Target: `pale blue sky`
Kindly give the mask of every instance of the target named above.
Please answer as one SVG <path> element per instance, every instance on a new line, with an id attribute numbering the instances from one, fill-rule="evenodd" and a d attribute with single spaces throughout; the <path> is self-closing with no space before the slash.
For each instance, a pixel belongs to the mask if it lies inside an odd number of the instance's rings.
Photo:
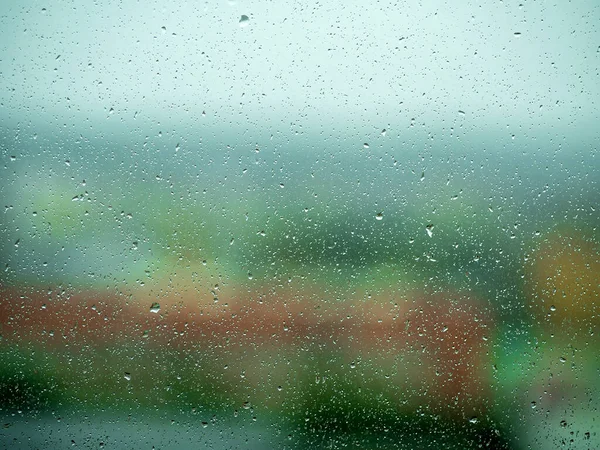
<path id="1" fill-rule="evenodd" d="M 585 129 L 599 120 L 600 76 L 600 8 L 598 2 L 537 2 L 526 1 L 448 2 L 346 2 L 338 0 L 323 2 L 222 1 L 218 2 L 155 2 L 151 1 L 47 2 L 29 0 L 1 2 L 0 21 L 3 37 L 0 47 L 0 113 L 6 123 L 41 123 L 96 128 L 159 123 L 166 129 L 185 125 L 289 128 L 291 123 L 305 128 L 332 127 L 345 129 L 406 127 L 411 118 L 437 129 L 455 126 L 497 128 L 521 126 L 525 128 L 578 127 Z M 251 18 L 246 28 L 238 24 L 242 13 Z"/>

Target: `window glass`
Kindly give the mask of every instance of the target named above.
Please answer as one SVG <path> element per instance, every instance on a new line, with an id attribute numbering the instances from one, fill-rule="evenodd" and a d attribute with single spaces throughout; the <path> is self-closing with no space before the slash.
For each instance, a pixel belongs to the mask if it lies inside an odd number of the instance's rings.
<path id="1" fill-rule="evenodd" d="M 600 448 L 598 413 L 600 359 L 599 110 L 600 5 L 594 1 L 375 2 L 157 1 L 50 2 L 5 0 L 0 3 L 0 198 L 0 417 L 0 448 L 103 448 L 419 448 Z"/>

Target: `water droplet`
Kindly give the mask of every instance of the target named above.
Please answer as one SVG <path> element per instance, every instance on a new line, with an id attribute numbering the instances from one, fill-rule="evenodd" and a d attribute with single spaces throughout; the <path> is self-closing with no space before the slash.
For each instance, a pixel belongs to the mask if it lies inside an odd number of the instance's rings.
<path id="1" fill-rule="evenodd" d="M 381 131 L 381 135 L 385 137 L 387 131 L 388 130 L 384 129 Z"/>
<path id="2" fill-rule="evenodd" d="M 566 428 L 567 424 L 566 420 L 561 420 L 560 422 L 560 426 L 564 428 L 565 426 Z"/>
<path id="3" fill-rule="evenodd" d="M 465 115 L 465 112 L 462 110 L 458 110 L 458 113 L 461 115 Z"/>
<path id="4" fill-rule="evenodd" d="M 522 33 L 520 32 L 514 32 L 514 36 L 516 37 L 520 37 Z"/>
<path id="5" fill-rule="evenodd" d="M 369 148 L 369 144 L 368 143 L 364 143 L 363 146 L 366 150 L 367 149 Z"/>
<path id="6" fill-rule="evenodd" d="M 250 409 L 251 405 L 249 401 L 245 401 L 243 404 L 243 409 Z"/>
<path id="7" fill-rule="evenodd" d="M 128 381 L 132 380 L 131 379 L 131 374 L 127 372 L 124 373 L 124 378 Z"/>
<path id="8" fill-rule="evenodd" d="M 566 358 L 562 357 L 559 358 L 560 362 L 564 363 L 566 362 Z"/>
<path id="9" fill-rule="evenodd" d="M 434 225 L 432 224 L 428 224 L 426 227 L 426 231 L 429 237 L 432 237 L 433 234 L 432 229 L 433 231 Z"/>
<path id="10" fill-rule="evenodd" d="M 160 310 L 160 304 L 156 302 L 153 302 L 150 308 L 150 312 L 154 313 L 158 313 Z"/>
<path id="11" fill-rule="evenodd" d="M 162 34 L 165 34 L 166 32 L 166 26 L 162 26 L 161 29 Z"/>
<path id="12" fill-rule="evenodd" d="M 248 279 L 251 280 L 253 279 L 253 277 L 252 273 L 248 273 Z"/>
<path id="13" fill-rule="evenodd" d="M 537 405 L 535 401 L 532 401 L 531 404 L 531 408 L 534 409 L 538 406 Z"/>
<path id="14" fill-rule="evenodd" d="M 207 428 L 209 424 L 207 423 L 209 422 L 202 421 L 201 423 L 203 428 Z"/>
<path id="15" fill-rule="evenodd" d="M 356 365 L 356 361 L 355 363 L 354 361 L 350 363 L 350 367 L 351 369 L 355 369 L 357 364 Z"/>
<path id="16" fill-rule="evenodd" d="M 376 220 L 380 220 L 379 221 L 383 219 L 383 212 L 379 212 L 378 214 L 377 212 L 376 219 Z"/>
<path id="17" fill-rule="evenodd" d="M 469 421 L 470 423 L 474 424 L 478 423 L 478 418 L 474 416 L 475 417 L 470 418 Z"/>
<path id="18" fill-rule="evenodd" d="M 556 312 L 556 307 L 553 305 L 550 306 L 550 311 L 554 312 L 555 310 Z"/>
<path id="19" fill-rule="evenodd" d="M 239 26 L 242 27 L 246 27 L 249 23 L 250 18 L 246 15 L 241 15 L 240 19 L 239 20 Z"/>

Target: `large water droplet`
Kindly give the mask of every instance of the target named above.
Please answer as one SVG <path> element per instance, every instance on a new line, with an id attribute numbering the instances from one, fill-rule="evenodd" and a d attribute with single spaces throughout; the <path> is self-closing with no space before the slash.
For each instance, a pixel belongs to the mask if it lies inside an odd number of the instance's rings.
<path id="1" fill-rule="evenodd" d="M 429 237 L 432 237 L 433 234 L 432 229 L 433 231 L 434 225 L 432 224 L 428 224 L 426 227 L 426 231 Z"/>
<path id="2" fill-rule="evenodd" d="M 154 313 L 158 313 L 160 310 L 160 304 L 156 302 L 153 302 L 150 308 L 150 312 Z"/>
<path id="3" fill-rule="evenodd" d="M 239 26 L 242 27 L 246 27 L 249 23 L 250 18 L 246 15 L 241 15 L 240 19 L 239 20 Z"/>

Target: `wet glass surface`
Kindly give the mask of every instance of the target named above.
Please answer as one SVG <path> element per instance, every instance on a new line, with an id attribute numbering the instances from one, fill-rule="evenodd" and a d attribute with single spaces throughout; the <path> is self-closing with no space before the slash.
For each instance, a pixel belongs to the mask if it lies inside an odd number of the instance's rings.
<path id="1" fill-rule="evenodd" d="M 0 417 L 0 446 L 19 448 L 106 447 L 211 448 L 594 448 L 598 447 L 600 269 L 598 128 L 600 9 L 593 1 L 546 6 L 530 2 L 496 2 L 449 4 L 345 2 L 302 4 L 287 2 L 109 2 L 79 4 L 5 1 L 0 6 L 0 168 Z"/>

